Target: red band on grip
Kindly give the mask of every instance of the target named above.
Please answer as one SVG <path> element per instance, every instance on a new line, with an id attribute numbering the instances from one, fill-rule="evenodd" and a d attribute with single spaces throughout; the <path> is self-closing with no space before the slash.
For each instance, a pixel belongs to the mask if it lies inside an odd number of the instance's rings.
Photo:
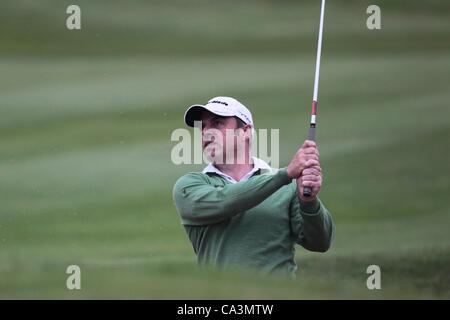
<path id="1" fill-rule="evenodd" d="M 314 101 L 313 99 L 312 104 L 312 115 L 316 115 L 317 113 L 317 101 Z"/>

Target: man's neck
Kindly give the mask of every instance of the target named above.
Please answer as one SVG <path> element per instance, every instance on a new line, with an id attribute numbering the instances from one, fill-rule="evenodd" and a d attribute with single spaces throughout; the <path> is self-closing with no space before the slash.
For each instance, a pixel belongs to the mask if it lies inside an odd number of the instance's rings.
<path id="1" fill-rule="evenodd" d="M 222 172 L 233 178 L 234 180 L 239 181 L 249 172 L 254 168 L 254 166 L 253 159 L 250 158 L 245 164 L 214 164 L 215 167 Z"/>

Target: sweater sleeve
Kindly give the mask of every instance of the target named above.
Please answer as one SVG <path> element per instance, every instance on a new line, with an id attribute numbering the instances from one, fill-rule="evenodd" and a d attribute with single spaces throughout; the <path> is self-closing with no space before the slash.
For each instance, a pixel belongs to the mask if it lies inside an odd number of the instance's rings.
<path id="1" fill-rule="evenodd" d="M 220 222 L 228 219 L 242 212 L 250 209 L 256 206 L 281 187 L 291 182 L 287 174 L 286 169 L 280 169 L 273 173 L 254 176 L 247 180 L 219 187 L 210 184 L 206 176 L 201 173 L 189 173 L 178 179 L 173 189 L 173 198 L 178 212 L 184 225 L 206 225 Z"/>
<path id="2" fill-rule="evenodd" d="M 331 215 L 318 197 L 314 202 L 302 203 L 295 190 L 290 206 L 290 218 L 291 230 L 294 234 L 296 238 L 296 242 L 307 250 L 319 252 L 325 252 L 330 248 L 334 235 L 335 227 Z M 292 183 L 293 187 L 297 188 L 296 183 Z"/>

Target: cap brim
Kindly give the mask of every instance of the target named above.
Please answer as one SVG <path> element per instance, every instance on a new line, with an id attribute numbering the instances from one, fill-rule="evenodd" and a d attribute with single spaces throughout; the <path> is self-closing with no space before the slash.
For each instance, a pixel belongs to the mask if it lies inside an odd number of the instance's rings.
<path id="1" fill-rule="evenodd" d="M 202 111 L 206 110 L 217 115 L 224 116 L 234 116 L 234 113 L 228 109 L 222 109 L 221 107 L 215 106 L 195 105 L 191 105 L 186 111 L 184 116 L 184 120 L 187 126 L 194 127 L 194 122 L 197 121 L 201 121 L 201 117 Z"/>

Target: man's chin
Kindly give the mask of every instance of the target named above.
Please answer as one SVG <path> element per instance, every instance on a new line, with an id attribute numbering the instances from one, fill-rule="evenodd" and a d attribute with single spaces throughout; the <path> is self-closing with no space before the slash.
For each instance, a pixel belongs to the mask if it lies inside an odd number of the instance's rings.
<path id="1" fill-rule="evenodd" d="M 204 150 L 204 155 L 207 160 L 212 163 L 218 164 L 222 164 L 224 163 L 224 159 L 222 155 L 222 154 L 217 153 L 213 150 L 210 151 L 206 150 L 205 152 Z"/>

